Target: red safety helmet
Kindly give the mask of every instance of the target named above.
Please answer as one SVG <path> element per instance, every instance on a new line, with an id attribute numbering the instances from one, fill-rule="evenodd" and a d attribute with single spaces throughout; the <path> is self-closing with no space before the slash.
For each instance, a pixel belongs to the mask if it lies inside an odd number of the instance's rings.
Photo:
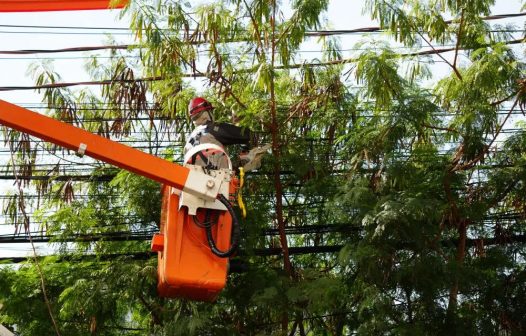
<path id="1" fill-rule="evenodd" d="M 189 104 L 188 109 L 189 114 L 192 119 L 198 115 L 203 111 L 212 110 L 213 108 L 212 104 L 210 103 L 205 99 L 201 97 L 192 98 Z"/>

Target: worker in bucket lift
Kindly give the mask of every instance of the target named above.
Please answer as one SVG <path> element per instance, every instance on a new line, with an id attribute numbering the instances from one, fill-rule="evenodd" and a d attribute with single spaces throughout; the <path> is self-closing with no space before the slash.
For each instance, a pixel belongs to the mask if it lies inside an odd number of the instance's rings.
<path id="1" fill-rule="evenodd" d="M 188 107 L 188 112 L 191 120 L 195 128 L 188 138 L 184 150 L 185 154 L 184 161 L 186 163 L 204 166 L 212 169 L 231 168 L 230 160 L 224 148 L 225 146 L 237 144 L 248 146 L 250 145 L 252 134 L 249 130 L 227 123 L 215 123 L 211 112 L 214 108 L 211 103 L 201 97 L 196 97 L 191 100 Z M 240 160 L 245 172 L 259 168 L 261 164 L 261 156 L 271 147 L 267 144 L 266 146 L 255 148 L 240 155 Z"/>

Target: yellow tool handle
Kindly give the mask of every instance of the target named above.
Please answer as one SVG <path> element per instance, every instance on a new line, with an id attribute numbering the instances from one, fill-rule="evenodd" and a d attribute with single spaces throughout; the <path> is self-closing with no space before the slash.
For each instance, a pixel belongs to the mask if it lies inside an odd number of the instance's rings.
<path id="1" fill-rule="evenodd" d="M 244 183 L 244 175 L 245 175 L 243 167 L 239 167 L 240 176 L 239 181 L 239 189 L 237 195 L 237 200 L 240 210 L 241 208 L 243 218 L 246 218 L 246 208 L 243 201 L 242 196 L 242 190 Z"/>

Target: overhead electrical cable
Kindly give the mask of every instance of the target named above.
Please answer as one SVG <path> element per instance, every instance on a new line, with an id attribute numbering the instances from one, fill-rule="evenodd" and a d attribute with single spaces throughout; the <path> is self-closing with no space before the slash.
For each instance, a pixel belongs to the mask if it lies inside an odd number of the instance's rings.
<path id="1" fill-rule="evenodd" d="M 66 257 L 68 256 L 53 255 L 65 261 L 75 261 L 84 259 L 105 260 L 113 260 L 120 257 L 130 257 L 137 260 L 143 260 L 158 256 L 157 253 L 151 252 L 131 252 L 129 253 L 89 255 Z M 326 245 L 321 246 L 295 247 L 289 247 L 289 254 L 293 255 L 327 253 L 332 253 L 339 252 L 343 246 L 341 245 Z M 281 248 L 267 248 L 265 249 L 255 249 L 250 251 L 250 253 L 242 249 L 238 250 L 238 256 L 247 256 L 251 255 L 258 256 L 280 256 L 283 252 Z M 0 257 L 0 261 L 10 261 L 13 263 L 19 263 L 28 261 L 28 257 Z"/>
<path id="2" fill-rule="evenodd" d="M 0 54 L 24 54 L 47 53 L 78 52 L 100 50 L 108 50 L 136 48 L 141 47 L 138 45 L 114 45 L 112 46 L 77 47 L 70 48 L 56 49 L 26 50 L 0 51 Z M 382 30 L 380 27 L 366 27 L 347 30 L 327 30 L 309 31 L 305 34 L 308 36 L 322 36 L 337 35 L 359 33 L 365 33 Z M 95 29 L 118 30 L 126 29 L 125 28 L 105 27 L 107 28 L 97 27 L 76 27 L 54 26 L 43 26 L 29 25 L 25 26 L 21 25 L 0 25 L 0 27 L 32 28 L 64 29 Z M 519 13 L 515 13 L 494 15 L 482 17 L 482 20 L 493 20 L 525 16 L 526 12 Z M 453 22 L 449 20 L 444 23 L 449 24 Z"/>
<path id="3" fill-rule="evenodd" d="M 105 27 L 83 26 L 61 26 L 39 25 L 22 25 L 4 24 L 0 24 L 0 28 L 30 28 L 35 29 L 33 28 L 42 29 L 62 29 L 85 30 L 106 30 L 129 31 L 131 32 L 130 28 L 122 27 Z"/>
<path id="4" fill-rule="evenodd" d="M 97 30 L 120 31 L 124 31 L 133 33 L 132 29 L 125 27 L 106 27 L 84 26 L 62 26 L 40 25 L 24 25 L 0 24 L 0 28 L 14 28 L 47 29 L 76 30 Z M 314 30 L 305 32 L 307 36 L 320 36 L 335 35 L 359 33 L 365 33 L 381 31 L 383 30 L 378 26 L 374 26 L 370 27 L 364 27 L 353 29 L 325 30 Z M 482 17 L 480 18 L 485 21 L 511 18 L 525 16 L 526 12 L 522 12 L 520 13 L 512 13 L 491 15 Z M 454 23 L 454 20 L 444 20 L 445 25 Z M 167 28 L 160 30 L 167 31 L 172 31 Z M 76 0 L 79 1 L 83 0 Z"/>
<path id="5" fill-rule="evenodd" d="M 80 256 L 76 255 L 71 257 L 58 255 L 47 255 L 57 257 L 64 261 L 73 261 L 82 260 L 86 258 L 92 258 L 98 260 L 109 260 L 121 257 L 130 257 L 143 260 L 158 256 L 155 252 L 130 252 L 129 253 L 107 254 L 91 254 Z M 515 243 L 526 243 L 526 235 L 515 235 L 502 238 L 498 237 L 470 239 L 466 239 L 466 245 L 470 247 L 484 246 L 497 245 L 507 245 Z M 289 247 L 289 255 L 313 254 L 326 253 L 338 253 L 345 245 L 320 245 L 318 246 L 313 246 Z M 260 256 L 265 257 L 282 255 L 283 251 L 282 248 L 261 248 L 259 249 L 254 249 L 249 252 L 243 249 L 239 250 L 237 255 L 240 257 L 251 256 Z M 28 261 L 28 257 L 1 257 L 0 261 L 9 261 L 13 263 L 18 263 Z M 410 244 L 406 243 L 402 243 L 400 248 L 410 248 Z M 448 244 L 454 244 L 455 240 L 451 240 Z"/>
<path id="6" fill-rule="evenodd" d="M 35 49 L 17 50 L 5 51 L 7 50 L 0 51 L 0 54 L 11 55 L 25 55 L 29 54 L 52 53 L 56 53 L 79 52 L 91 51 L 108 50 L 125 50 L 137 46 L 131 45 L 109 45 L 107 46 L 94 46 L 76 47 L 57 49 Z"/>
<path id="7" fill-rule="evenodd" d="M 83 85 L 87 86 L 92 85 L 109 85 L 117 83 L 148 82 L 167 80 L 162 76 L 152 77 L 139 78 L 132 80 L 112 80 L 90 81 L 76 82 L 54 83 L 40 85 L 26 86 L 4 86 L 0 87 L 0 91 L 34 90 L 50 88 L 57 88 L 77 86 Z M 343 59 L 325 62 L 294 64 L 283 66 L 276 66 L 275 70 L 285 70 L 324 66 L 339 65 L 353 63 L 359 60 L 355 58 L 349 58 L 347 59 Z M 420 56 L 437 54 L 454 51 L 456 48 L 443 48 L 441 49 L 434 49 L 415 52 L 398 54 L 398 57 Z M 202 78 L 209 77 L 209 74 L 195 72 L 197 73 L 187 73 L 180 76 L 184 78 Z M 515 40 L 505 41 L 504 44 L 519 44 L 524 42 L 524 39 L 517 39 Z M 254 68 L 252 69 L 242 69 L 237 71 L 237 73 L 249 73 L 258 71 Z"/>

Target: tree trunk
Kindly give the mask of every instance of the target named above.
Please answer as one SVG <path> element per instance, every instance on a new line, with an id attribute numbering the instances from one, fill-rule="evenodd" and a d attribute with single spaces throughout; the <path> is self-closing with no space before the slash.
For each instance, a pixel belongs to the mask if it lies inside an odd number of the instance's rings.
<path id="1" fill-rule="evenodd" d="M 467 228 L 467 220 L 461 220 L 458 226 L 459 240 L 457 248 L 456 261 L 458 268 L 462 265 L 465 259 L 466 250 Z M 449 325 L 453 320 L 454 316 L 458 303 L 459 282 L 458 273 L 458 269 L 455 275 L 454 282 L 450 290 L 448 309 L 447 313 L 448 323 Z"/>

